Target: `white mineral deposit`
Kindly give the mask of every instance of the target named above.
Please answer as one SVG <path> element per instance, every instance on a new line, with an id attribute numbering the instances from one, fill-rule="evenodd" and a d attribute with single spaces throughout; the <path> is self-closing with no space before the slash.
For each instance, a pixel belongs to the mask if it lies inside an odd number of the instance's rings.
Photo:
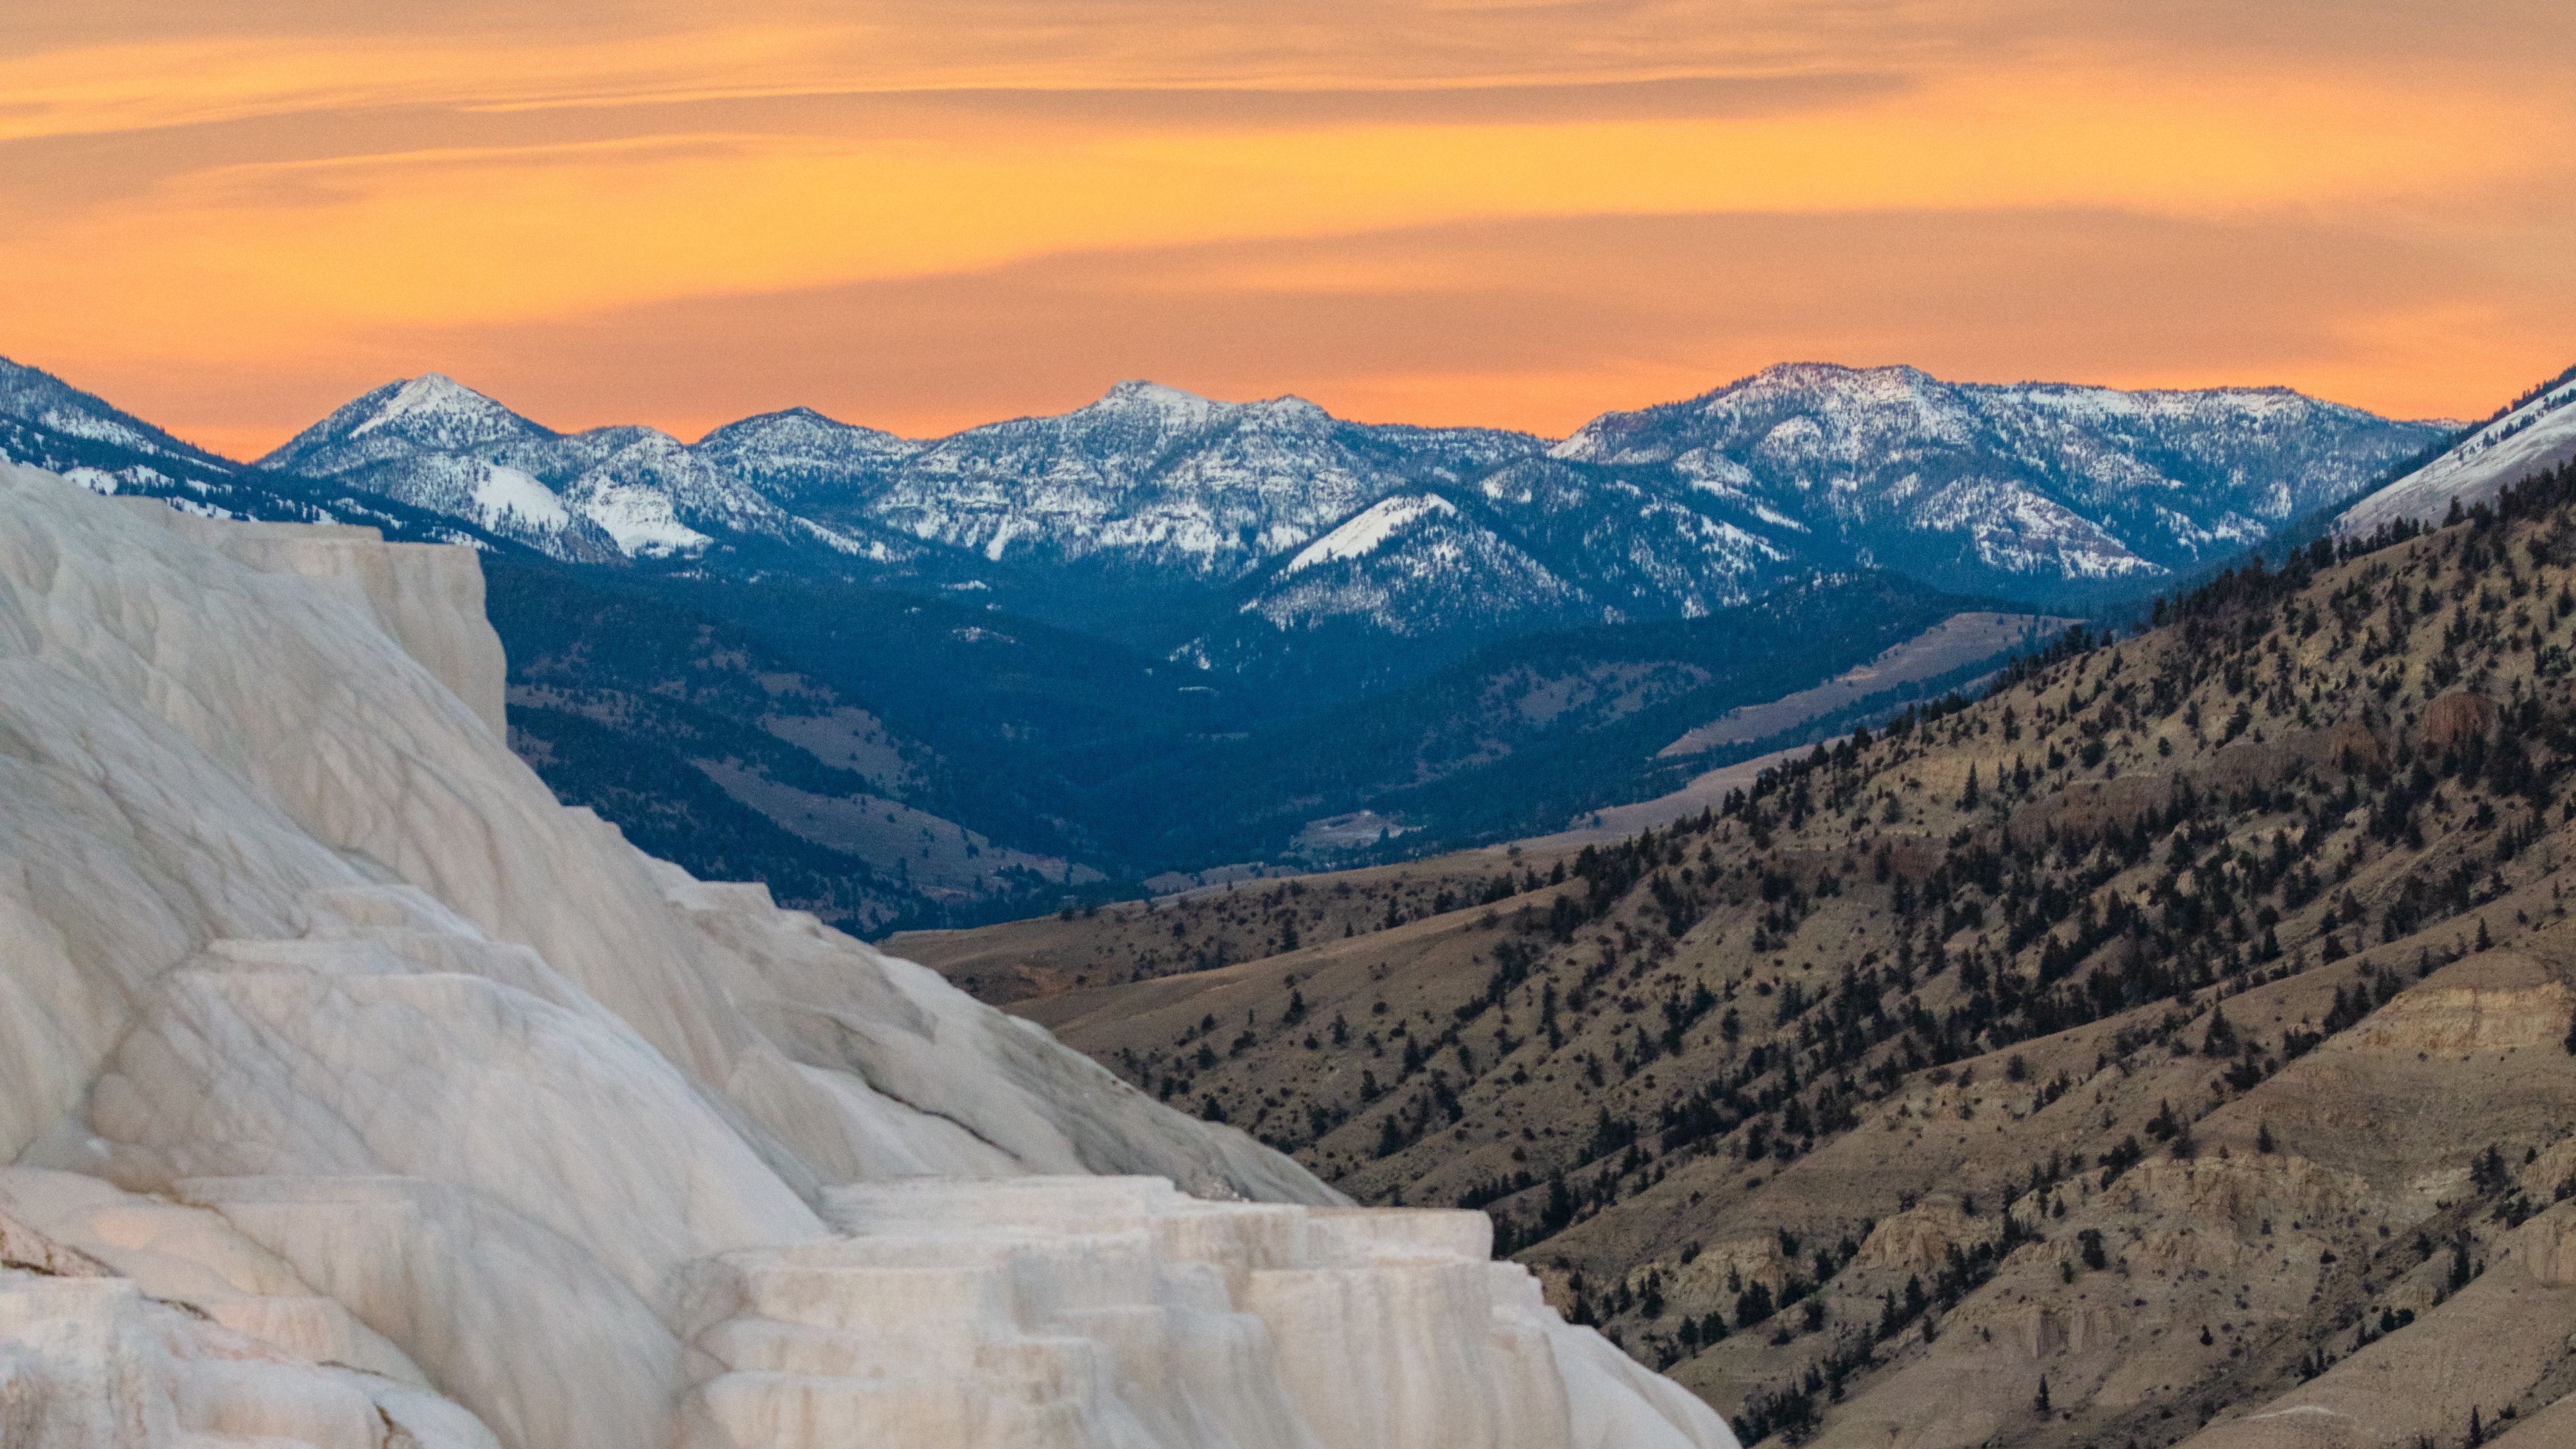
<path id="1" fill-rule="evenodd" d="M 1711 1410 L 1549 1309 L 1523 1268 L 1493 1261 L 1482 1214 L 1361 1209 L 1244 1134 L 1169 1111 L 1051 1038 L 744 885 L 705 884 L 638 852 L 595 814 L 562 807 L 505 744 L 502 658 L 471 549 L 381 543 L 369 530 L 219 522 L 0 464 L 0 1164 L 0 1441 L 13 1449 L 822 1449 L 1734 1449 Z"/>

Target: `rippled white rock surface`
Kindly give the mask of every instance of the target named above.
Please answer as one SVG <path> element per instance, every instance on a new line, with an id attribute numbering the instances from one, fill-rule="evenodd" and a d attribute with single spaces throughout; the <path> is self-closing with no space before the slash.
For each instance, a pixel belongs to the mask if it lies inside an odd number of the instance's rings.
<path id="1" fill-rule="evenodd" d="M 1361 1210 L 1240 1133 L 1173 1114 L 1045 1035 L 744 886 L 704 884 L 636 852 L 595 815 L 560 807 L 500 738 L 502 663 L 470 552 L 379 543 L 361 531 L 221 525 L 0 467 L 0 1163 L 0 1440 L 16 1445 L 266 1449 L 754 1449 L 758 1446 L 1115 1446 L 1130 1449 L 1379 1449 L 1733 1446 L 1707 1407 L 1547 1310 L 1522 1269 L 1492 1262 L 1481 1214 Z"/>

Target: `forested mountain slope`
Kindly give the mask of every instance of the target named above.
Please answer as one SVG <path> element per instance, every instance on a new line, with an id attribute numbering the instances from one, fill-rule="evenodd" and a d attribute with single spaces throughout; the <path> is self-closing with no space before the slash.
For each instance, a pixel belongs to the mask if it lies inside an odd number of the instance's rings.
<path id="1" fill-rule="evenodd" d="M 1056 857 L 1013 848 L 955 817 L 1019 819 L 1037 813 L 911 734 L 846 698 L 844 690 L 770 651 L 744 626 L 638 581 L 532 561 L 494 558 L 487 563 L 490 615 L 508 651 L 511 744 L 561 798 L 586 804 L 620 827 L 636 845 L 715 875 L 764 881 L 780 899 L 851 931 L 872 932 L 893 924 L 1044 910 L 1100 873 Z"/>
<path id="2" fill-rule="evenodd" d="M 2071 637 L 1984 696 L 1849 736 L 1698 822 L 1578 853 L 1494 851 L 1025 925 L 999 950 L 975 933 L 904 941 L 1168 1100 L 1252 1129 L 1364 1201 L 1480 1205 L 1560 1304 L 1706 1396 L 1755 1439 L 1843 1446 L 2343 1446 L 2561 1443 L 2576 1369 L 2561 1347 L 2576 1330 L 2576 932 L 2564 904 L 2576 841 L 2576 473 L 2532 480 L 2438 532 L 2318 544 L 2279 570 L 2230 573 L 2130 637 Z"/>

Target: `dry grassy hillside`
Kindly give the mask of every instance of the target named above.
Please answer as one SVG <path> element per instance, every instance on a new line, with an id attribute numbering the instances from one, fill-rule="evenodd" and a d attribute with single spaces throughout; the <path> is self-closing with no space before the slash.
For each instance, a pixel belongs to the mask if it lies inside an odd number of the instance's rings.
<path id="1" fill-rule="evenodd" d="M 890 952 L 934 966 L 960 985 L 997 1005 L 1177 975 L 1199 976 L 1286 953 L 1513 899 L 1553 874 L 1561 881 L 1575 854 L 1568 851 L 1492 851 L 1320 876 L 1237 882 L 1147 904 L 1135 903 L 973 929 L 901 933 L 886 943 Z"/>
<path id="2" fill-rule="evenodd" d="M 2453 527 L 2365 551 L 2319 547 L 2284 571 L 2233 576 L 2179 604 L 2142 636 L 2066 643 L 1984 697 L 1822 749 L 1720 813 L 1572 857 L 1493 853 L 1241 890 L 1226 898 L 898 942 L 1038 1019 L 1148 1089 L 1252 1128 L 1366 1201 L 1481 1205 L 1564 1306 L 1716 1402 L 1746 1437 L 1864 1449 L 2189 1445 L 2194 1449 L 2576 1444 L 2576 1029 L 2576 941 L 2562 868 L 2576 853 L 2576 474 L 2559 474 Z"/>

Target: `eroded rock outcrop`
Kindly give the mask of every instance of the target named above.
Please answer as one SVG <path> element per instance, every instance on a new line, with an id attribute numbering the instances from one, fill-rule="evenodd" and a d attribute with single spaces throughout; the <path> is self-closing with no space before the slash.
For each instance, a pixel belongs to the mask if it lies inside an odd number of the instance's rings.
<path id="1" fill-rule="evenodd" d="M 1258 1446 L 1732 1446 L 1707 1408 L 1548 1311 L 1521 1269 L 1491 1262 L 1480 1216 L 1363 1212 L 1250 1138 L 1174 1114 L 1046 1036 L 745 887 L 704 884 L 637 853 L 596 816 L 560 807 L 500 738 L 500 667 L 469 556 L 333 531 L 242 530 L 102 500 L 43 474 L 0 470 L 0 1162 L 9 1263 L 0 1280 L 0 1439 L 41 1444 L 753 1449 L 765 1445 Z"/>

